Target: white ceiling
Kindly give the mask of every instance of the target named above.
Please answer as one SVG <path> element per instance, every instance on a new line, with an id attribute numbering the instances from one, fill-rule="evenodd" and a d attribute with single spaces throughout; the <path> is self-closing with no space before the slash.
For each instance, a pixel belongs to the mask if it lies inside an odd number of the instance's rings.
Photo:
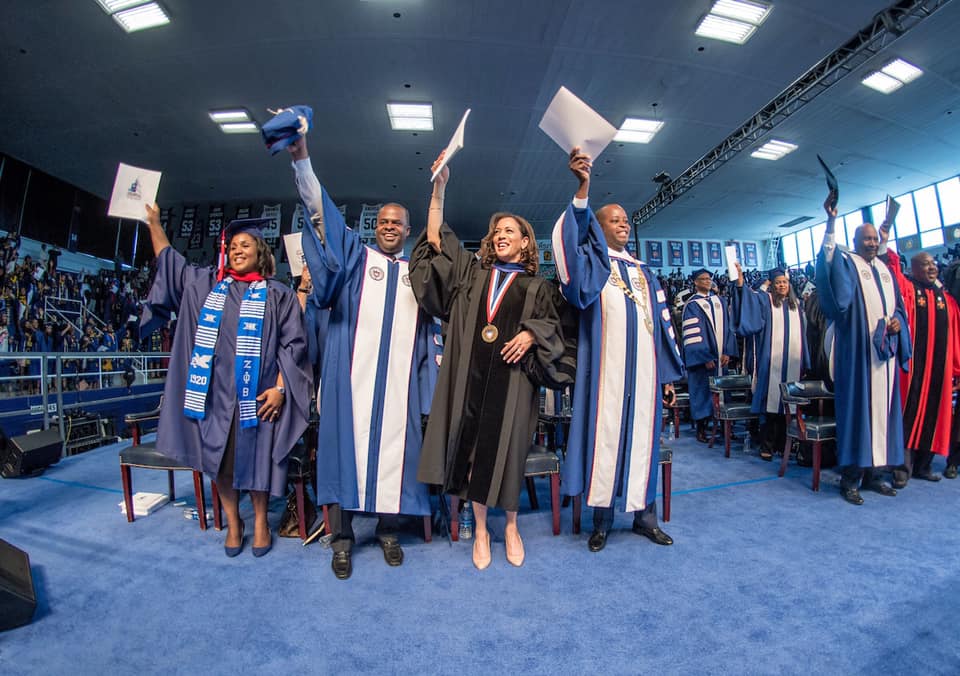
<path id="1" fill-rule="evenodd" d="M 626 116 L 657 117 L 666 124 L 650 145 L 614 144 L 595 162 L 594 201 L 618 201 L 631 213 L 655 194 L 653 175 L 662 170 L 676 177 L 816 63 L 863 28 L 892 0 L 781 0 L 745 47 L 698 38 L 693 31 L 711 0 L 668 2 L 648 0 L 289 0 L 285 2 L 160 0 L 173 19 L 171 25 L 127 35 L 91 0 L 4 0 L 0 25 L 0 150 L 99 195 L 108 195 L 118 161 L 164 170 L 160 203 L 295 198 L 286 155 L 269 157 L 258 136 L 223 135 L 207 117 L 208 109 L 245 106 L 261 124 L 269 118 L 266 108 L 303 103 L 316 111 L 310 145 L 315 167 L 335 199 L 357 210 L 361 202 L 398 201 L 410 206 L 414 230 L 421 228 L 429 196 L 429 166 L 467 107 L 472 108 L 464 151 L 453 162 L 446 217 L 466 237 L 485 231 L 488 214 L 501 209 L 517 211 L 546 233 L 575 187 L 563 154 L 536 126 L 558 87 L 564 84 L 617 126 Z M 818 152 L 833 165 L 841 185 L 841 212 L 960 173 L 960 108 L 960 2 L 947 5 L 800 111 L 767 136 L 798 143 L 799 149 L 776 163 L 752 158 L 745 151 L 641 226 L 640 236 L 764 238 L 780 224 L 802 216 L 820 217 L 825 187 L 815 156 Z M 924 69 L 926 75 L 889 96 L 860 85 L 861 77 L 898 55 Z M 434 103 L 435 132 L 391 132 L 384 103 L 392 100 Z"/>

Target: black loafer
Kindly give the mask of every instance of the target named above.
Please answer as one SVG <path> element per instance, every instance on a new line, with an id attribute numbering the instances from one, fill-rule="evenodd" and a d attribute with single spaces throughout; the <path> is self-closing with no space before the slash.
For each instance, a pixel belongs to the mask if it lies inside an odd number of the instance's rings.
<path id="1" fill-rule="evenodd" d="M 842 491 L 842 495 L 844 500 L 851 504 L 857 505 L 861 505 L 865 502 L 856 486 Z"/>
<path id="2" fill-rule="evenodd" d="M 867 487 L 871 490 L 885 496 L 892 497 L 897 495 L 897 491 L 890 485 L 884 482 L 879 481 L 873 482 Z"/>
<path id="3" fill-rule="evenodd" d="M 634 533 L 646 537 L 656 544 L 666 546 L 672 545 L 673 541 L 671 537 L 658 527 L 650 529 L 642 527 L 643 526 L 634 525 L 632 529 Z"/>
<path id="4" fill-rule="evenodd" d="M 351 551 L 339 551 L 334 553 L 332 560 L 332 569 L 337 579 L 344 580 L 348 579 L 352 573 Z"/>
<path id="5" fill-rule="evenodd" d="M 956 479 L 958 476 L 958 470 L 957 466 L 953 465 L 948 465 L 943 473 L 943 477 L 949 479 Z"/>
<path id="6" fill-rule="evenodd" d="M 599 552 L 605 547 L 608 531 L 596 530 L 591 535 L 588 541 L 588 547 L 591 552 Z"/>
<path id="7" fill-rule="evenodd" d="M 918 479 L 924 480 L 932 482 L 937 482 L 941 480 L 941 475 L 931 472 L 923 474 L 915 474 L 913 478 Z"/>
<path id="8" fill-rule="evenodd" d="M 404 558 L 403 551 L 398 541 L 394 540 L 385 540 L 380 542 L 381 547 L 383 551 L 384 558 L 387 564 L 394 567 L 402 565 Z"/>

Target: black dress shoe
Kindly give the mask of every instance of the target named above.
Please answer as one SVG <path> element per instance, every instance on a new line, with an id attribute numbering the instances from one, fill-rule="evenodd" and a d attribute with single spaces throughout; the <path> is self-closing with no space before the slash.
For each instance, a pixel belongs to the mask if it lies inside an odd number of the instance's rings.
<path id="1" fill-rule="evenodd" d="M 843 490 L 842 495 L 843 499 L 849 503 L 856 505 L 862 505 L 864 501 L 857 487 L 853 487 Z"/>
<path id="2" fill-rule="evenodd" d="M 906 487 L 908 483 L 908 479 L 893 479 L 892 484 L 893 488 L 898 489 L 902 489 Z"/>
<path id="3" fill-rule="evenodd" d="M 953 465 L 948 465 L 943 473 L 943 477 L 949 479 L 956 479 L 958 476 L 958 470 L 957 466 Z"/>
<path id="4" fill-rule="evenodd" d="M 588 540 L 588 547 L 591 552 L 600 552 L 605 546 L 608 533 L 603 530 L 595 530 Z"/>
<path id="5" fill-rule="evenodd" d="M 349 578 L 352 573 L 351 551 L 339 551 L 334 553 L 332 560 L 332 569 L 337 579 L 344 580 Z"/>
<path id="6" fill-rule="evenodd" d="M 404 558 L 403 551 L 398 541 L 394 540 L 381 540 L 380 545 L 383 551 L 384 558 L 387 564 L 394 567 L 402 565 Z"/>
<path id="7" fill-rule="evenodd" d="M 705 431 L 697 431 L 696 436 L 696 440 L 701 443 L 709 443 L 709 440 Z"/>
<path id="8" fill-rule="evenodd" d="M 880 494 L 885 496 L 892 497 L 897 495 L 897 491 L 890 485 L 881 481 L 870 482 L 867 488 Z"/>
<path id="9" fill-rule="evenodd" d="M 932 482 L 937 482 L 941 480 L 941 475 L 932 472 L 928 472 L 923 474 L 915 474 L 912 478 L 924 480 Z"/>
<path id="10" fill-rule="evenodd" d="M 658 527 L 655 527 L 651 529 L 635 524 L 632 529 L 634 533 L 641 535 L 646 537 L 656 544 L 667 546 L 674 544 L 671 537 Z"/>

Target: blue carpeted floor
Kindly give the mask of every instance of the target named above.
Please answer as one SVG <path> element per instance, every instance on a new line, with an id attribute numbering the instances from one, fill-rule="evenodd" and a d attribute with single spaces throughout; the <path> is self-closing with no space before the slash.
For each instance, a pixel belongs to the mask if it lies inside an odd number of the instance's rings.
<path id="1" fill-rule="evenodd" d="M 620 515 L 603 553 L 588 552 L 589 510 L 584 515 L 584 534 L 571 536 L 570 509 L 564 511 L 561 537 L 551 536 L 547 482 L 540 482 L 541 511 L 520 514 L 528 561 L 518 570 L 504 560 L 502 516 L 494 517 L 494 562 L 487 571 L 475 571 L 470 562 L 471 542 L 449 544 L 439 536 L 429 545 L 412 534 L 405 539 L 406 563 L 389 569 L 372 539 L 373 521 L 358 519 L 353 579 L 341 583 L 330 573 L 330 549 L 282 538 L 266 558 L 254 559 L 247 548 L 236 560 L 222 555 L 223 533 L 203 531 L 172 504 L 129 525 L 116 507 L 121 498 L 116 445 L 62 461 L 39 478 L 0 481 L 0 537 L 29 552 L 40 604 L 33 624 L 0 634 L 0 674 L 300 673 L 698 673 L 960 674 L 960 531 L 957 527 L 960 481 L 915 482 L 893 499 L 865 491 L 866 505 L 857 508 L 841 501 L 834 474 L 827 472 L 821 494 L 809 491 L 810 471 L 792 466 L 786 478 L 776 479 L 776 466 L 734 448 L 732 459 L 686 438 L 675 443 L 673 515 L 665 527 L 677 544 L 661 548 L 630 532 L 630 516 Z M 134 470 L 134 490 L 164 492 L 165 473 Z M 190 474 L 179 472 L 178 493 L 192 504 Z M 272 519 L 278 522 L 284 502 L 272 502 Z"/>

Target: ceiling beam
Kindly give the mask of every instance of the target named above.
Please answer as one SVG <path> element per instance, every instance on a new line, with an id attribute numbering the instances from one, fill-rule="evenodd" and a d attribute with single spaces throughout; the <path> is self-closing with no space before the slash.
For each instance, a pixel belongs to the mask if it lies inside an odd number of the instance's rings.
<path id="1" fill-rule="evenodd" d="M 761 138 L 854 70 L 951 1 L 947 0 L 901 0 L 875 16 L 871 23 L 835 51 L 825 57 L 795 81 L 734 132 L 675 178 L 661 183 L 657 194 L 632 214 L 633 226 L 640 226 L 746 148 Z"/>

